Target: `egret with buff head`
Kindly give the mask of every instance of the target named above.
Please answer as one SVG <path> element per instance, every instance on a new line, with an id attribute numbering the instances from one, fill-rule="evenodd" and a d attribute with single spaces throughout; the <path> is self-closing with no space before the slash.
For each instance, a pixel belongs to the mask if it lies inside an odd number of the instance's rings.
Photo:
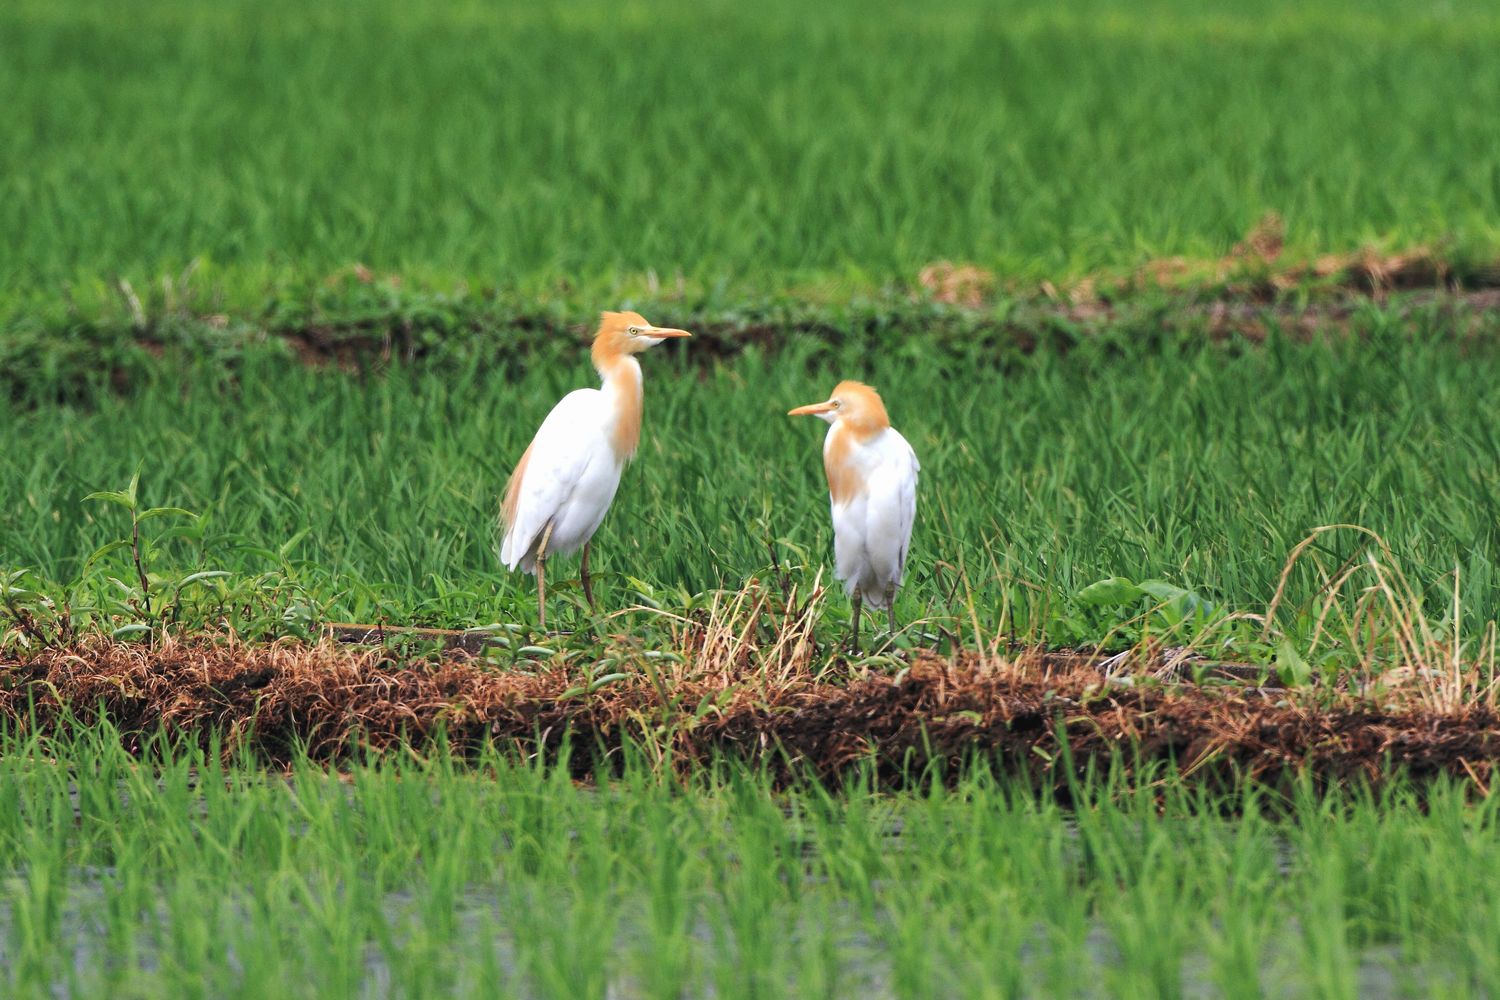
<path id="1" fill-rule="evenodd" d="M 604 312 L 592 346 L 592 361 L 601 379 L 601 389 L 575 389 L 553 407 L 514 469 L 503 496 L 501 562 L 508 568 L 536 574 L 540 628 L 546 628 L 545 565 L 550 556 L 570 554 L 582 547 L 581 582 L 588 604 L 595 606 L 589 571 L 590 544 L 614 497 L 624 465 L 634 455 L 639 441 L 643 407 L 642 371 L 634 356 L 668 339 L 691 337 L 686 330 L 653 326 L 636 312 Z"/>
<path id="2" fill-rule="evenodd" d="M 823 445 L 824 466 L 829 487 L 835 543 L 835 569 L 853 603 L 853 648 L 858 651 L 862 603 L 887 610 L 891 632 L 896 631 L 894 600 L 903 578 L 915 512 L 919 463 L 908 441 L 892 427 L 883 400 L 872 387 L 846 380 L 836 387 L 828 400 L 789 410 L 789 416 L 815 415 L 831 424 Z"/>

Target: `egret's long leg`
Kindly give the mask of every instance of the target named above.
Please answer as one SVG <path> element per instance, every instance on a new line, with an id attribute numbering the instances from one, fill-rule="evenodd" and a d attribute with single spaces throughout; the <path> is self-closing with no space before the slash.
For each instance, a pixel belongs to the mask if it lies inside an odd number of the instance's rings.
<path id="1" fill-rule="evenodd" d="M 893 585 L 886 589 L 885 597 L 887 605 L 889 628 L 890 633 L 894 635 L 896 631 L 896 618 L 894 608 L 894 601 L 896 589 Z"/>
<path id="2" fill-rule="evenodd" d="M 546 550 L 553 528 L 553 522 L 549 521 L 543 530 L 536 554 L 536 572 L 539 612 L 539 629 L 545 632 L 546 626 L 545 595 L 545 568 Z"/>
<path id="3" fill-rule="evenodd" d="M 863 598 L 860 590 L 856 587 L 852 596 L 852 650 L 855 654 L 859 654 L 859 632 Z"/>
<path id="4" fill-rule="evenodd" d="M 596 609 L 595 602 L 592 591 L 589 567 L 589 560 L 591 541 L 585 542 L 582 550 L 581 573 L 581 583 L 587 601 L 591 609 Z"/>

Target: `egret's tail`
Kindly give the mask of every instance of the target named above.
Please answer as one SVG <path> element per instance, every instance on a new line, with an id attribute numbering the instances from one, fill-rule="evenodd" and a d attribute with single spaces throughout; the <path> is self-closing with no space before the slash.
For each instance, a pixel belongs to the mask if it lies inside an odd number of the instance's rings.
<path id="1" fill-rule="evenodd" d="M 523 572 L 534 575 L 536 567 L 536 539 L 532 539 L 529 545 L 522 545 L 516 539 L 514 528 L 508 526 L 502 540 L 500 552 L 500 562 L 509 570 L 513 571 L 519 568 Z"/>
<path id="2" fill-rule="evenodd" d="M 529 446 L 514 469 L 506 485 L 502 498 L 500 512 L 500 521 L 503 533 L 500 555 L 501 563 L 513 571 L 519 566 L 524 572 L 535 573 L 534 551 L 535 539 L 528 539 L 523 545 L 516 537 L 517 518 L 522 481 L 531 453 Z"/>

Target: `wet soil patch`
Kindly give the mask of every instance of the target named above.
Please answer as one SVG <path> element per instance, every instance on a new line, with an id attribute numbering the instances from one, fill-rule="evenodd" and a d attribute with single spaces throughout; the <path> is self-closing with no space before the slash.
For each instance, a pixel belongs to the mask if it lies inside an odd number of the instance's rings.
<path id="1" fill-rule="evenodd" d="M 1500 715 L 1484 704 L 1440 712 L 1419 706 L 1384 707 L 1345 695 L 1275 691 L 1239 683 L 1203 684 L 1107 678 L 1074 657 L 1025 656 L 1013 664 L 967 656 L 946 660 L 923 656 L 898 673 L 824 678 L 681 678 L 668 683 L 635 673 L 591 692 L 579 669 L 538 664 L 534 671 L 499 669 L 458 650 L 437 659 L 405 659 L 385 649 L 285 642 L 269 645 L 203 640 L 163 640 L 154 647 L 99 639 L 0 665 L 0 718 L 20 732 L 56 733 L 106 716 L 135 744 L 160 728 L 205 743 L 217 731 L 228 751 L 250 750 L 274 764 L 288 761 L 299 744 L 318 759 L 334 762 L 352 755 L 426 745 L 440 734 L 461 752 L 488 740 L 525 753 L 558 754 L 569 741 L 581 774 L 630 745 L 666 750 L 679 767 L 727 755 L 759 760 L 786 778 L 809 772 L 829 778 L 860 762 L 872 762 L 888 781 L 904 780 L 935 762 L 955 767 L 978 753 L 1064 793 L 1072 775 L 1117 759 L 1131 767 L 1171 761 L 1188 774 L 1208 782 L 1253 780 L 1277 784 L 1304 772 L 1322 781 L 1378 780 L 1397 771 L 1418 780 L 1447 775 L 1487 789 L 1500 751 Z"/>

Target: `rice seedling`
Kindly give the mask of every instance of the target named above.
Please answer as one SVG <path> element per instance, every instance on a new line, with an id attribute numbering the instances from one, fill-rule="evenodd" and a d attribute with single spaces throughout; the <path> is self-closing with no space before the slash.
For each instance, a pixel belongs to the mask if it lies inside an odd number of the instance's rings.
<path id="1" fill-rule="evenodd" d="M 0 916 L 0 978 L 12 997 L 99 990 L 114 995 L 364 995 L 671 996 L 708 990 L 735 996 L 912 996 L 940 988 L 969 995 L 1207 995 L 1216 982 L 1228 993 L 1396 996 L 1403 981 L 1419 991 L 1483 995 L 1497 988 L 1490 944 L 1500 930 L 1486 880 L 1461 877 L 1496 864 L 1496 803 L 1439 783 L 1417 798 L 1398 784 L 1384 793 L 1298 791 L 1274 801 L 1249 792 L 1191 793 L 1168 771 L 1131 782 L 1105 768 L 1075 787 L 1075 811 L 976 764 L 951 778 L 879 793 L 856 771 L 836 793 L 816 784 L 774 791 L 762 772 L 723 762 L 680 784 L 626 756 L 623 771 L 580 787 L 563 771 L 493 752 L 463 764 L 441 751 L 355 764 L 339 775 L 299 759 L 283 774 L 155 737 L 131 755 L 105 724 L 41 740 L 8 733 L 0 750 L 0 874 L 8 888 Z"/>
<path id="2" fill-rule="evenodd" d="M 1415 328 L 1396 327 L 1376 312 L 1356 340 L 1136 346 L 1119 336 L 987 363 L 926 348 L 918 330 L 883 339 L 877 349 L 794 334 L 777 350 L 695 361 L 686 351 L 658 359 L 643 454 L 624 481 L 594 562 L 602 610 L 597 615 L 582 600 L 574 564 L 559 564 L 562 627 L 587 657 L 595 637 L 633 635 L 634 652 L 667 649 L 735 673 L 752 659 L 791 673 L 824 661 L 848 623 L 849 602 L 829 594 L 831 547 L 821 469 L 782 414 L 786 404 L 825 391 L 833 371 L 860 370 L 913 404 L 897 415 L 923 462 L 924 479 L 907 580 L 897 599 L 896 650 L 966 647 L 1004 654 L 1007 642 L 1110 649 L 1180 648 L 1274 665 L 1286 683 L 1336 676 L 1347 670 L 1368 690 L 1408 688 L 1436 707 L 1491 696 L 1500 421 L 1492 348 L 1452 335 L 1437 314 Z M 246 635 L 312 635 L 327 620 L 463 627 L 501 624 L 510 663 L 574 648 L 536 631 L 532 581 L 500 572 L 496 555 L 496 498 L 531 429 L 565 388 L 588 376 L 569 367 L 528 359 L 498 367 L 482 352 L 422 361 L 363 376 L 290 365 L 275 349 L 245 350 L 232 367 L 191 354 L 158 363 L 131 392 L 93 391 L 84 403 L 0 401 L 0 449 L 7 455 L 0 546 L 8 566 L 6 633 L 14 643 L 45 645 L 46 631 L 230 627 Z M 128 507 L 84 501 L 139 477 L 139 508 L 189 511 L 135 522 Z"/>
<path id="3" fill-rule="evenodd" d="M 327 277 L 398 275 L 408 287 L 497 289 L 524 302 L 616 300 L 622 290 L 710 296 L 731 312 L 748 297 L 803 290 L 830 301 L 908 281 L 940 258 L 971 263 L 1003 277 L 1058 278 L 1175 255 L 1219 258 L 1269 210 L 1286 218 L 1285 254 L 1302 259 L 1372 243 L 1442 246 L 1446 255 L 1491 260 L 1500 244 L 1500 185 L 1495 174 L 1498 14 L 1486 4 L 1431 5 L 1389 0 L 1355 11 L 1336 3 L 1140 4 L 1089 0 L 995 8 L 978 0 L 946 0 L 937 6 L 770 3 L 750 7 L 657 0 L 628 14 L 597 0 L 562 7 L 465 2 L 418 10 L 391 0 L 312 4 L 16 0 L 0 12 L 0 84 L 8 110 L 0 173 L 0 314 L 46 313 L 73 323 L 109 312 L 138 323 L 157 309 L 262 317 L 311 299 Z"/>
<path id="4" fill-rule="evenodd" d="M 1189 3 L 933 4 L 479 3 L 14 0 L 0 8 L 0 229 L 0 760 L 0 991 L 9 996 L 547 997 L 1500 995 L 1496 753 L 1500 370 L 1494 339 L 1500 14 L 1480 4 Z M 654 358 L 641 451 L 597 537 L 595 609 L 565 562 L 548 578 L 559 618 L 543 629 L 531 583 L 499 569 L 496 499 L 531 433 L 560 394 L 591 379 L 570 328 L 603 308 L 636 308 L 704 335 Z M 831 584 L 827 497 L 817 456 L 783 414 L 849 376 L 882 387 L 922 463 L 922 491 L 896 628 L 863 657 L 844 647 L 851 608 Z M 352 651 L 323 641 L 328 622 L 466 629 L 471 658 L 446 654 L 437 632 Z M 1286 691 L 1169 683 L 1230 658 Z"/>

